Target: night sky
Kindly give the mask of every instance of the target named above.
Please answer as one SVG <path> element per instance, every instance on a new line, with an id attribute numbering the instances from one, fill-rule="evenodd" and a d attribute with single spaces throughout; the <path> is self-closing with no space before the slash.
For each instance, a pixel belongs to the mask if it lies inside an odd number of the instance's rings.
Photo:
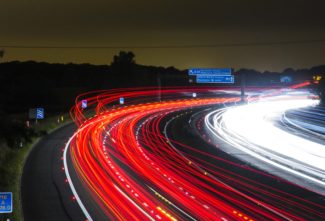
<path id="1" fill-rule="evenodd" d="M 6 53 L 1 61 L 22 60 L 30 60 L 65 63 L 71 62 L 78 63 L 109 64 L 114 54 L 121 50 L 132 50 L 136 55 L 137 63 L 149 65 L 168 66 L 174 66 L 178 68 L 201 67 L 228 67 L 239 68 L 244 67 L 265 70 L 281 71 L 287 67 L 300 68 L 309 67 L 325 63 L 325 1 L 301 0 L 221 0 L 86 0 L 22 0 L 18 1 L 2 1 L 0 9 L 0 48 L 5 49 Z M 100 47 L 104 46 L 113 47 L 127 46 L 140 47 L 162 47 L 160 48 L 105 48 L 89 49 L 53 48 L 3 48 L 10 45 L 14 46 L 87 47 Z M 218 47 L 192 47 L 200 45 L 218 45 Z M 175 48 L 167 48 L 170 46 L 178 46 Z M 187 46 L 182 48 L 176 48 L 180 46 Z M 277 42 L 282 44 L 273 44 Z"/>

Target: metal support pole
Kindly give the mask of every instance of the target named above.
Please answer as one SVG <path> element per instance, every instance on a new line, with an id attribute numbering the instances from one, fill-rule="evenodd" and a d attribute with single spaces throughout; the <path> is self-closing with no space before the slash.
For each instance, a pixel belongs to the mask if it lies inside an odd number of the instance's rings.
<path id="1" fill-rule="evenodd" d="M 245 88 L 246 84 L 245 75 L 244 73 L 241 73 L 240 80 L 241 78 L 241 101 L 244 102 L 245 102 Z"/>

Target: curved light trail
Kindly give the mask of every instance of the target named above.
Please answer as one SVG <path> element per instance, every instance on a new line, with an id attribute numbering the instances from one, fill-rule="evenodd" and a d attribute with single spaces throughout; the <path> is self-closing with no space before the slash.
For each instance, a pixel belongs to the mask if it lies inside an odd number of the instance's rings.
<path id="1" fill-rule="evenodd" d="M 300 96 L 278 96 L 265 99 L 246 105 L 238 106 L 212 112 L 205 117 L 206 121 L 207 127 L 212 133 L 238 149 L 250 155 L 276 167 L 298 176 L 302 177 L 325 187 L 325 147 L 324 143 L 320 144 L 296 135 L 290 133 L 278 127 L 275 122 L 280 119 L 286 111 L 305 107 L 317 105 L 319 101 Z"/>
<path id="2" fill-rule="evenodd" d="M 225 103 L 239 102 L 239 97 L 223 93 L 212 88 L 167 88 L 159 93 L 153 88 L 101 91 L 84 94 L 77 98 L 76 105 L 72 110 L 72 115 L 79 128 L 67 144 L 64 151 L 64 167 L 71 189 L 87 220 L 94 220 L 92 210 L 80 195 L 84 191 L 88 192 L 92 200 L 103 212 L 108 220 L 204 220 L 245 220 L 249 221 L 262 220 L 305 220 L 310 216 L 320 220 L 325 217 L 322 212 L 323 206 L 316 203 L 277 189 L 251 177 L 246 177 L 236 170 L 246 170 L 241 164 L 201 151 L 178 140 L 174 140 L 167 136 L 168 131 L 174 131 L 170 127 L 170 119 L 180 119 L 186 115 L 198 117 L 196 110 L 218 106 L 220 108 Z M 269 179 L 278 179 L 258 170 L 247 168 L 247 173 L 254 174 Z M 85 96 L 91 108 L 88 112 L 82 109 L 80 103 Z M 82 186 L 76 186 L 70 172 L 75 172 Z M 119 97 L 124 97 L 127 105 L 121 105 L 117 103 Z M 185 98 L 193 92 L 197 92 L 199 98 Z M 156 97 L 158 93 L 165 99 L 159 103 Z M 203 159 L 215 160 L 216 164 L 211 164 Z M 189 152 L 196 152 L 192 156 Z"/>

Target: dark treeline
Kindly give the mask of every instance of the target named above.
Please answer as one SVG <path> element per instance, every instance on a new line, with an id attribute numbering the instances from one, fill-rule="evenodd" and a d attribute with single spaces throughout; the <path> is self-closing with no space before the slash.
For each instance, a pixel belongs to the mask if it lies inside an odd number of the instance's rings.
<path id="1" fill-rule="evenodd" d="M 9 62 L 0 64 L 0 80 L 1 84 L 0 91 L 0 110 L 11 113 L 25 111 L 32 107 L 45 107 L 47 111 L 55 112 L 64 110 L 66 111 L 71 107 L 76 96 L 81 93 L 93 90 L 143 86 L 157 85 L 158 79 L 163 75 L 165 81 L 172 80 L 171 84 L 182 85 L 188 73 L 176 69 L 172 67 L 167 68 L 146 66 L 136 64 L 132 62 L 127 63 L 116 58 L 111 65 L 70 64 L 51 64 L 42 62 L 40 63 L 32 61 L 24 62 Z"/>
<path id="2" fill-rule="evenodd" d="M 23 140 L 27 142 L 30 137 L 36 135 L 33 131 L 26 129 L 22 120 L 28 120 L 28 108 L 44 107 L 46 116 L 53 114 L 66 113 L 74 103 L 74 99 L 78 94 L 94 90 L 129 87 L 152 86 L 175 86 L 196 85 L 195 78 L 189 77 L 186 70 L 179 70 L 173 67 L 168 68 L 142 65 L 136 63 L 134 54 L 131 52 L 121 52 L 117 55 L 113 57 L 113 62 L 109 65 L 71 64 L 51 64 L 43 62 L 36 62 L 32 61 L 22 62 L 17 61 L 0 63 L 0 143 L 4 138 L 9 146 L 18 147 L 17 139 L 19 141 Z M 261 72 L 250 69 L 241 69 L 234 72 L 235 78 L 235 86 L 240 86 L 240 76 L 245 74 L 246 85 L 251 86 L 268 86 L 281 85 L 281 77 L 287 76 L 292 78 L 293 83 L 298 83 L 307 80 L 312 80 L 314 75 L 323 75 L 325 72 L 325 65 L 302 70 L 287 69 L 280 73 L 274 72 Z M 324 87 L 325 81 L 323 78 L 317 90 L 325 95 Z M 23 115 L 23 119 L 14 117 Z"/>
<path id="3" fill-rule="evenodd" d="M 119 55 L 114 56 L 113 61 L 110 65 L 71 64 L 51 64 L 43 62 L 36 62 L 32 61 L 22 62 L 15 61 L 11 62 L 0 63 L 0 109 L 2 113 L 16 113 L 27 112 L 29 108 L 38 107 L 42 107 L 46 108 L 47 112 L 64 112 L 68 111 L 77 95 L 84 92 L 94 90 L 127 87 L 150 86 L 156 86 L 160 83 L 162 86 L 181 85 L 195 85 L 195 79 L 190 80 L 187 74 L 187 70 L 179 70 L 172 67 L 165 68 L 163 67 L 147 66 L 136 64 L 133 52 L 120 52 Z M 260 72 L 250 69 L 241 69 L 235 72 L 236 80 L 236 84 L 239 85 L 239 74 L 246 74 L 246 85 L 254 85 L 258 86 L 273 85 L 279 84 L 281 76 L 291 76 L 294 82 L 312 79 L 313 75 L 325 73 L 325 65 L 302 70 L 285 69 L 282 73 L 268 72 Z"/>

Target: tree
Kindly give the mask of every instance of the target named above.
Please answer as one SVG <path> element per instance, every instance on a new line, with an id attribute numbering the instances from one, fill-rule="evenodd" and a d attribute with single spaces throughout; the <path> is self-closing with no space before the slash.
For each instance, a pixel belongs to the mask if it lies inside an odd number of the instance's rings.
<path id="1" fill-rule="evenodd" d="M 318 91 L 319 91 L 321 98 L 321 105 L 325 106 L 325 81 L 324 77 L 323 77 L 320 82 L 319 85 Z"/>
<path id="2" fill-rule="evenodd" d="M 4 52 L 4 50 L 0 50 L 0 57 L 1 59 L 4 55 L 5 50 Z"/>
<path id="3" fill-rule="evenodd" d="M 292 68 L 288 68 L 284 69 L 282 73 L 285 74 L 290 74 L 295 73 L 295 70 Z"/>
<path id="4" fill-rule="evenodd" d="M 120 51 L 119 54 L 114 56 L 113 59 L 112 65 L 126 65 L 135 64 L 135 59 L 134 61 L 135 56 L 134 53 L 129 51 L 130 52 Z"/>

